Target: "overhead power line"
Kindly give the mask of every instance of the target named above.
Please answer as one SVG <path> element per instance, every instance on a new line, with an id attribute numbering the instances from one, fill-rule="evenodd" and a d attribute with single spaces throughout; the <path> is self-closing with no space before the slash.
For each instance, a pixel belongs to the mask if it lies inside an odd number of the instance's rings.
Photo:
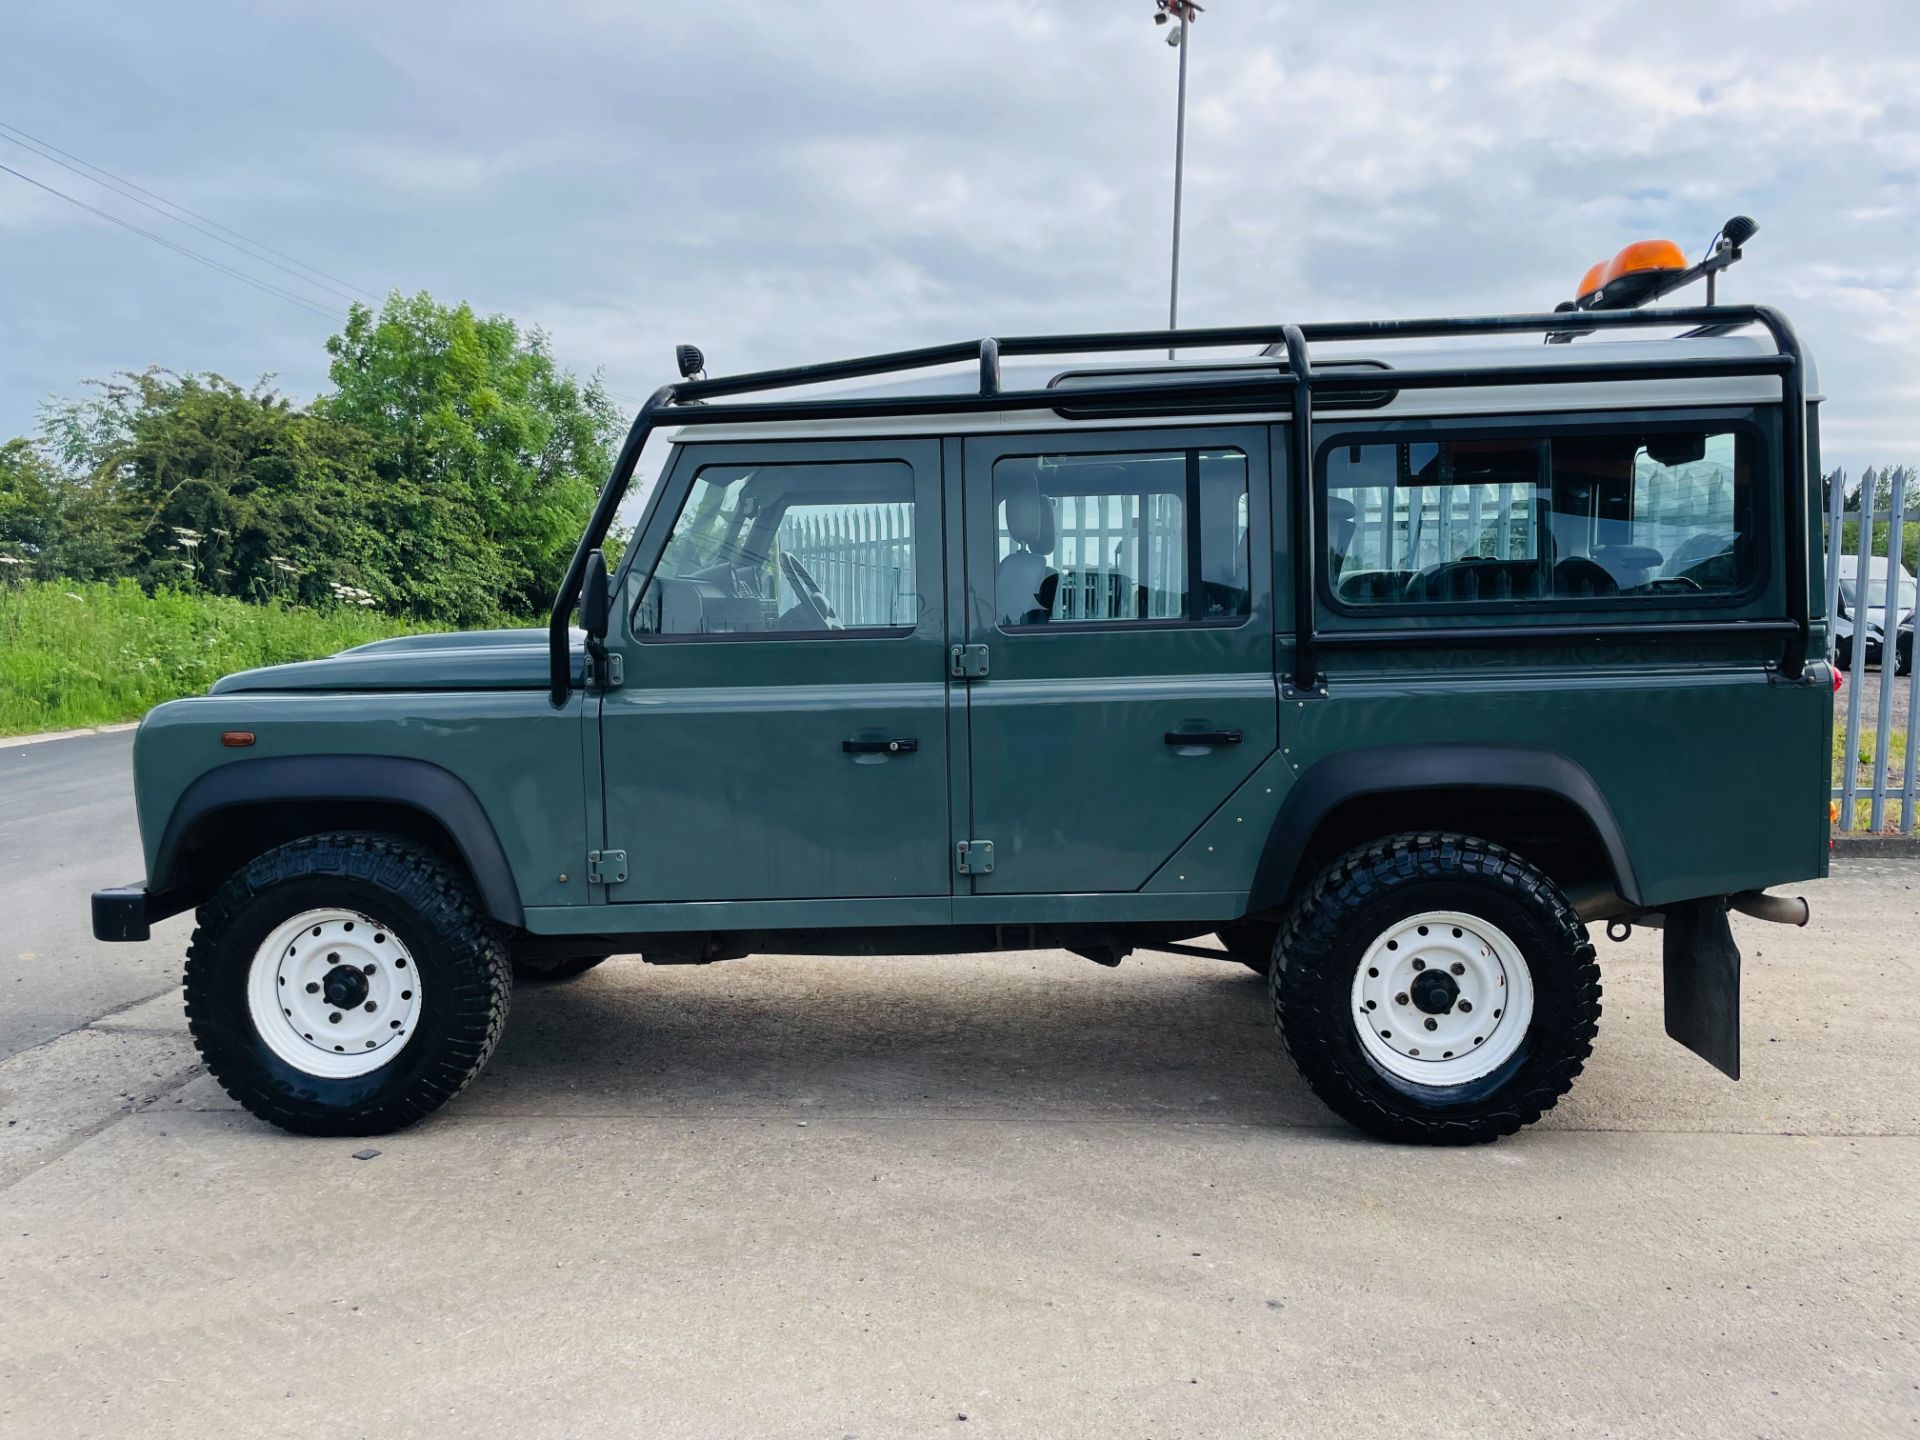
<path id="1" fill-rule="evenodd" d="M 266 293 L 273 295 L 323 318 L 337 322 L 343 318 L 342 312 L 326 309 L 306 298 L 236 269 L 134 224 L 1 163 L 0 171 L 5 173 L 183 256 Z"/>
<path id="2" fill-rule="evenodd" d="M 4 121 L 0 121 L 0 130 L 12 142 L 69 171 L 114 191 L 142 206 L 289 275 L 304 283 L 329 291 L 350 302 L 357 296 L 377 302 L 379 297 L 361 287 L 248 236 Z M 285 266 L 269 256 L 289 263 Z"/>

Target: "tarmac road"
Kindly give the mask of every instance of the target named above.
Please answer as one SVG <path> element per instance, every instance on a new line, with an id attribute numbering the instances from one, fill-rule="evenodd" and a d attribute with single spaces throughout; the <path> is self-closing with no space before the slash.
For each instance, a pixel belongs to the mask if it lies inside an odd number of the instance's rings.
<path id="1" fill-rule="evenodd" d="M 1293 1075 L 1270 1032 L 1261 986 L 1231 962 L 1150 955 L 1110 972 L 1063 954 L 840 960 L 763 957 L 702 968 L 615 961 L 569 985 L 521 988 L 502 1048 L 473 1090 L 424 1126 L 375 1141 L 298 1141 L 254 1123 L 196 1069 L 171 986 L 184 920 L 138 951 L 86 939 L 85 891 L 137 875 L 124 794 L 125 736 L 2 751 L 8 812 L 0 842 L 0 952 L 13 963 L 0 1020 L 0 1402 L 0 1436 L 1102 1436 L 1920 1436 L 1920 985 L 1918 860 L 1852 859 L 1807 889 L 1816 923 L 1805 932 L 1736 921 L 1748 958 L 1746 1080 L 1730 1084 L 1661 1035 L 1657 943 L 1643 933 L 1603 950 L 1607 1009 L 1596 1056 L 1567 1103 L 1526 1135 L 1473 1151 L 1422 1151 L 1369 1143 L 1332 1121 Z"/>
<path id="2" fill-rule="evenodd" d="M 189 917 L 174 920 L 154 941 L 141 945 L 98 945 L 91 936 L 89 896 L 95 888 L 138 881 L 145 874 L 135 824 L 131 782 L 131 731 L 25 744 L 0 740 L 0 1061 L 125 1005 L 149 998 L 174 984 Z"/>

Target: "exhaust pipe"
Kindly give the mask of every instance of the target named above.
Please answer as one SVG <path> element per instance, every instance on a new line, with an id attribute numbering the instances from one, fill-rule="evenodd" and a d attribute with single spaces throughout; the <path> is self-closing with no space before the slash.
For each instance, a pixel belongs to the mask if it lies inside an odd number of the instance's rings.
<path id="1" fill-rule="evenodd" d="M 1733 894 L 1728 897 L 1729 907 L 1751 917 L 1770 922 L 1800 927 L 1806 926 L 1810 919 L 1810 906 L 1803 897 L 1779 897 L 1755 890 Z"/>

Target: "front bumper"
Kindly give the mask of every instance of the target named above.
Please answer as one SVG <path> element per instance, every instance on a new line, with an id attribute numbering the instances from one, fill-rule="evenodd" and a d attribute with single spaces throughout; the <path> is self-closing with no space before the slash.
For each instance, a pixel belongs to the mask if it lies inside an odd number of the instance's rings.
<path id="1" fill-rule="evenodd" d="M 144 885 L 130 885 L 94 891 L 91 898 L 93 934 L 98 941 L 144 941 L 150 938 L 152 919 L 162 918 L 151 911 L 149 894 Z"/>

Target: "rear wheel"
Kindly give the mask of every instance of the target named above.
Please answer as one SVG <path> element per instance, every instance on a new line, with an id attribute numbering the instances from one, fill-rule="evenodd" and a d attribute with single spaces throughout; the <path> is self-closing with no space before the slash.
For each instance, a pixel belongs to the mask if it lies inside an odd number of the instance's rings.
<path id="1" fill-rule="evenodd" d="M 481 915 L 465 878 L 434 853 L 399 839 L 365 834 L 331 834 L 287 843 L 252 861 L 199 910 L 185 970 L 185 1002 L 190 1031 L 211 1075 L 248 1111 L 287 1130 L 314 1135 L 361 1135 L 392 1131 L 421 1119 L 458 1094 L 482 1068 L 503 1029 L 512 983 L 506 954 Z"/>
<path id="2" fill-rule="evenodd" d="M 559 982 L 575 978 L 598 966 L 611 957 L 606 954 L 542 958 L 516 958 L 513 962 L 513 969 L 516 980 L 533 983 Z"/>
<path id="3" fill-rule="evenodd" d="M 1568 1090 L 1590 1054 L 1600 1011 L 1600 978 L 1592 944 L 1566 899 L 1544 874 L 1500 846 L 1457 834 L 1398 836 L 1352 852 L 1322 873 L 1290 912 L 1278 941 L 1270 991 L 1285 1046 L 1313 1090 L 1342 1117 L 1383 1138 L 1417 1143 L 1464 1144 L 1491 1141 L 1539 1118 Z"/>

